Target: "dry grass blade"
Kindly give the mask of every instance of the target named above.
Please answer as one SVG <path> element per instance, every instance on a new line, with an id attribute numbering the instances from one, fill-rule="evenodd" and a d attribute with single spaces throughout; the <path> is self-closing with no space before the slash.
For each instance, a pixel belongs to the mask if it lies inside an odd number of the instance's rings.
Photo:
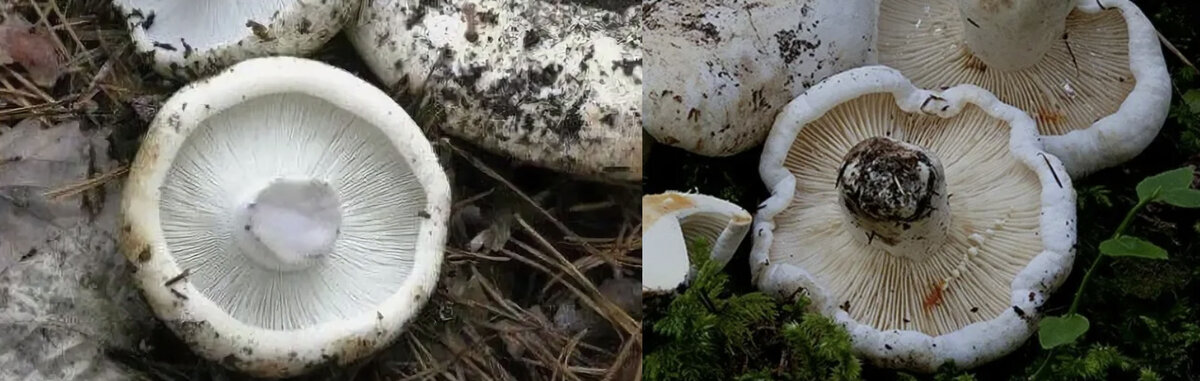
<path id="1" fill-rule="evenodd" d="M 631 318 L 626 312 L 603 296 L 592 282 L 584 275 L 558 250 L 519 215 L 515 217 L 522 229 L 535 238 L 540 245 L 548 252 L 554 255 L 554 260 L 546 260 L 555 265 L 557 269 L 570 275 L 588 291 L 579 297 L 583 301 L 611 322 L 625 331 L 629 335 L 640 335 L 641 328 L 640 324 Z M 526 248 L 532 252 L 537 253 L 538 251 Z"/>
<path id="2" fill-rule="evenodd" d="M 78 183 L 57 188 L 43 193 L 43 197 L 50 199 L 55 201 L 70 197 L 101 186 L 112 180 L 120 177 L 128 173 L 129 167 L 125 165 L 120 166 L 103 174 L 94 178 L 88 179 Z"/>
<path id="3" fill-rule="evenodd" d="M 1194 70 L 1197 69 L 1195 65 L 1177 48 L 1160 32 L 1156 30 L 1159 39 L 1163 45 L 1186 65 Z"/>

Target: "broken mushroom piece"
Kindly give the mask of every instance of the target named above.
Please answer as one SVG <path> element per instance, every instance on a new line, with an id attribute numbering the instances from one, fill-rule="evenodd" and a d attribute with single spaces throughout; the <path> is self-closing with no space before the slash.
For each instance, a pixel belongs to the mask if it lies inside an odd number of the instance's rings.
<path id="1" fill-rule="evenodd" d="M 1044 137 L 1046 151 L 1060 158 L 1073 176 L 1079 176 L 1122 163 L 1139 154 L 1155 138 L 1167 115 L 1171 94 L 1170 80 L 1155 29 L 1142 12 L 1129 0 L 1019 0 L 1002 2 L 981 0 L 883 0 L 880 5 L 877 42 L 879 63 L 898 69 L 919 87 L 936 88 L 964 83 L 978 85 L 994 93 L 1000 100 L 1013 105 L 1032 115 Z"/>
<path id="2" fill-rule="evenodd" d="M 643 233 L 643 250 L 644 254 L 643 273 L 643 289 L 645 293 L 656 294 L 673 292 L 689 278 L 693 268 L 690 263 L 688 245 L 697 240 L 710 250 L 709 257 L 720 266 L 724 266 L 734 254 L 749 230 L 752 219 L 749 213 L 737 205 L 715 197 L 691 193 L 667 192 L 660 194 L 643 196 L 643 208 L 642 224 L 646 227 Z"/>
<path id="3" fill-rule="evenodd" d="M 170 97 L 155 118 L 135 160 L 124 192 L 121 249 L 136 268 L 135 277 L 154 312 L 200 355 L 260 378 L 297 375 L 327 363 L 347 364 L 389 344 L 425 303 L 438 281 L 451 195 L 447 179 L 421 129 L 385 93 L 351 74 L 319 62 L 287 57 L 248 59 L 208 79 L 191 84 Z"/>
<path id="4" fill-rule="evenodd" d="M 646 1 L 644 8 L 646 79 L 643 101 L 645 105 L 644 128 L 659 142 L 705 156 L 730 156 L 763 143 L 778 109 L 810 86 L 835 73 L 866 64 L 872 60 L 877 2 L 870 0 L 823 0 L 813 1 L 767 0 L 750 2 Z"/>
<path id="5" fill-rule="evenodd" d="M 1069 177 L 1056 157 L 1042 152 L 1033 119 L 978 87 L 966 84 L 938 92 L 917 89 L 898 72 L 880 65 L 839 73 L 807 91 L 784 108 L 767 141 L 759 170 L 772 195 L 758 212 L 751 263 L 755 283 L 763 290 L 786 298 L 807 291 L 816 310 L 839 321 L 851 334 L 855 350 L 878 366 L 932 371 L 950 360 L 959 367 L 973 367 L 1015 350 L 1035 331 L 1043 303 L 1071 271 L 1075 238 L 1075 195 Z"/>
<path id="6" fill-rule="evenodd" d="M 136 50 L 149 56 L 156 70 L 165 75 L 181 78 L 194 78 L 213 73 L 237 62 L 251 58 L 278 55 L 305 55 L 318 49 L 355 16 L 359 2 L 355 0 L 238 1 L 228 0 L 114 0 L 115 5 L 125 17 Z"/>
<path id="7" fill-rule="evenodd" d="M 457 1 L 377 0 L 365 3 L 358 21 L 346 33 L 370 69 L 412 109 L 419 109 L 445 131 L 487 149 L 538 166 L 601 180 L 619 182 L 640 181 L 642 176 L 641 147 L 641 99 L 640 2 L 635 0 L 602 1 L 510 0 Z"/>

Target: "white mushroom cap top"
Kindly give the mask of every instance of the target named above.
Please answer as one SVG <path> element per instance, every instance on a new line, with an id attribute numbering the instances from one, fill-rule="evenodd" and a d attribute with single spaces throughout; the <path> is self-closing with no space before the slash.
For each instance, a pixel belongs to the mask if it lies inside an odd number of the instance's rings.
<path id="1" fill-rule="evenodd" d="M 137 51 L 151 56 L 155 69 L 163 74 L 184 78 L 193 78 L 212 73 L 237 62 L 250 58 L 277 55 L 304 55 L 315 51 L 334 36 L 355 15 L 359 2 L 353 0 L 114 0 L 116 5 L 125 17 Z"/>
<path id="2" fill-rule="evenodd" d="M 606 181 L 625 182 L 640 181 L 642 174 L 640 125 L 642 92 L 640 9 L 636 0 L 601 1 L 509 0 L 439 1 L 411 0 L 376 0 L 364 3 L 359 21 L 347 29 L 347 35 L 374 74 L 412 109 L 428 110 L 438 118 L 437 127 L 489 150 L 535 165 Z M 612 7 L 598 7 L 599 2 Z"/>
<path id="3" fill-rule="evenodd" d="M 896 71 L 879 65 L 836 74 L 794 100 L 779 115 L 764 150 L 759 171 L 772 194 L 757 214 L 751 264 L 756 284 L 762 289 L 785 297 L 807 290 L 816 309 L 847 326 L 857 351 L 878 365 L 931 371 L 950 360 L 960 367 L 971 367 L 999 357 L 1018 347 L 1034 332 L 1043 302 L 1070 272 L 1075 238 L 1075 195 L 1067 172 L 1054 156 L 1044 153 L 1032 118 L 976 86 L 964 85 L 937 92 L 917 89 Z"/>
<path id="4" fill-rule="evenodd" d="M 1167 115 L 1171 93 L 1170 79 L 1154 28 L 1144 14 L 1129 0 L 1019 0 L 1007 1 L 967 0 L 885 0 L 880 3 L 877 43 L 878 63 L 898 69 L 920 87 L 935 88 L 971 83 L 989 90 L 1002 100 L 1031 114 L 1045 138 L 1046 151 L 1060 158 L 1073 176 L 1083 175 L 1132 159 L 1154 140 Z"/>
<path id="5" fill-rule="evenodd" d="M 132 167 L 123 200 L 122 250 L 137 269 L 135 277 L 156 314 L 201 355 L 252 375 L 275 377 L 299 374 L 329 362 L 348 363 L 389 344 L 434 291 L 441 263 L 450 198 L 449 183 L 421 129 L 386 94 L 349 73 L 315 61 L 286 57 L 250 59 L 180 90 L 165 103 L 154 120 Z"/>
<path id="6" fill-rule="evenodd" d="M 644 108 L 643 127 L 659 142 L 705 156 L 730 156 L 763 143 L 779 109 L 807 88 L 832 74 L 871 62 L 877 5 L 876 0 L 820 0 L 814 1 L 767 0 L 747 2 L 647 1 L 643 7 L 646 74 L 643 95 Z"/>
<path id="7" fill-rule="evenodd" d="M 689 241 L 700 240 L 710 249 L 709 257 L 720 266 L 724 266 L 731 258 L 749 230 L 752 219 L 749 213 L 733 203 L 708 195 L 670 191 L 660 194 L 643 196 L 643 248 L 644 255 L 643 272 L 643 288 L 644 292 L 659 293 L 670 292 L 685 282 L 693 269 L 690 263 L 688 248 Z"/>

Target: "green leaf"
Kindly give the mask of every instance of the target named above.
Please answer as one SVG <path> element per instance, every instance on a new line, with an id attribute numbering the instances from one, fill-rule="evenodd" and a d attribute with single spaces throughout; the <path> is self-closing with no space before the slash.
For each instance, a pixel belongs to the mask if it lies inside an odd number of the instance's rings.
<path id="1" fill-rule="evenodd" d="M 1052 316 L 1044 318 L 1039 324 L 1039 332 L 1038 330 L 1039 341 L 1043 349 L 1049 349 L 1074 342 L 1089 329 L 1089 322 L 1086 317 L 1078 314 L 1071 314 L 1063 316 Z"/>
<path id="2" fill-rule="evenodd" d="M 1195 114 L 1200 114 L 1200 90 L 1196 89 L 1191 89 L 1184 94 L 1182 98 L 1184 102 L 1188 107 L 1191 112 Z"/>
<path id="3" fill-rule="evenodd" d="M 1155 201 L 1151 199 L 1165 191 L 1180 189 L 1186 189 L 1190 187 L 1193 177 L 1194 167 L 1190 166 L 1186 166 L 1178 169 L 1168 171 L 1146 178 L 1137 185 L 1136 190 L 1139 197 L 1139 201 Z"/>
<path id="4" fill-rule="evenodd" d="M 1102 242 L 1099 247 L 1102 254 L 1117 257 L 1137 257 L 1153 259 L 1167 259 L 1167 252 L 1163 249 L 1152 243 L 1132 236 L 1120 236 Z"/>
<path id="5" fill-rule="evenodd" d="M 1161 192 L 1161 193 L 1159 198 L 1164 202 L 1171 205 L 1184 208 L 1200 208 L 1200 190 L 1190 189 L 1175 189 Z"/>

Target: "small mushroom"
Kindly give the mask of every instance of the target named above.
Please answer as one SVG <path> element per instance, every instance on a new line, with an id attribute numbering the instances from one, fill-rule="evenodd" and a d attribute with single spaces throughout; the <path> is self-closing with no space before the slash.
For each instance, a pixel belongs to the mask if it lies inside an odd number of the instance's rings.
<path id="1" fill-rule="evenodd" d="M 165 103 L 152 123 L 132 168 L 123 196 L 121 249 L 136 268 L 135 277 L 154 312 L 197 353 L 233 369 L 261 377 L 293 376 L 330 362 L 347 364 L 389 344 L 426 301 L 436 286 L 445 240 L 450 198 L 449 183 L 427 139 L 408 115 L 382 91 L 349 73 L 316 61 L 287 57 L 245 60 L 210 78 L 183 88 Z"/>
<path id="2" fill-rule="evenodd" d="M 315 51 L 328 41 L 355 16 L 359 1 L 354 0 L 238 1 L 228 0 L 114 0 L 115 4 L 125 18 L 136 50 L 150 57 L 156 70 L 162 74 L 179 78 L 195 78 L 213 73 L 237 62 L 251 58 L 278 55 L 305 55 Z"/>
<path id="3" fill-rule="evenodd" d="M 832 74 L 866 64 L 871 61 L 877 0 L 821 0 L 815 1 L 767 0 L 746 2 L 647 1 L 644 6 L 644 33 L 646 65 L 646 79 L 643 100 L 646 110 L 643 127 L 659 142 L 705 156 L 730 156 L 761 144 L 766 137 L 774 117 L 782 106 L 809 87 Z"/>
<path id="4" fill-rule="evenodd" d="M 950 360 L 960 367 L 973 367 L 1015 350 L 1034 332 L 1043 303 L 1071 271 L 1075 239 L 1075 196 L 1069 176 L 1057 158 L 1042 151 L 1034 121 L 1023 111 L 1002 103 L 984 89 L 966 84 L 938 92 L 917 89 L 896 70 L 873 65 L 836 74 L 792 101 L 780 114 L 767 141 L 759 170 L 772 195 L 758 212 L 751 263 L 753 277 L 760 289 L 786 298 L 807 291 L 815 309 L 848 327 L 856 351 L 877 365 L 931 372 Z"/>
<path id="5" fill-rule="evenodd" d="M 640 1 L 624 0 L 599 2 L 538 0 L 518 1 L 482 0 L 460 1 L 377 0 L 363 3 L 362 17 L 346 33 L 370 69 L 412 109 L 425 109 L 438 128 L 488 149 L 534 165 L 601 180 L 630 183 L 641 179 L 641 106 Z"/>
<path id="6" fill-rule="evenodd" d="M 692 240 L 702 240 L 710 249 L 709 257 L 720 266 L 724 266 L 733 256 L 749 229 L 752 219 L 749 213 L 737 205 L 715 197 L 691 193 L 668 192 L 660 194 L 643 196 L 643 209 L 642 224 L 647 227 L 643 233 L 644 262 L 643 267 L 643 292 L 653 294 L 670 293 L 685 282 L 694 269 L 690 262 L 687 244 Z"/>
<path id="7" fill-rule="evenodd" d="M 1060 158 L 1073 176 L 1080 176 L 1127 161 L 1140 153 L 1155 138 L 1167 115 L 1171 94 L 1170 79 L 1154 27 L 1136 5 L 1127 0 L 1024 0 L 1002 1 L 976 0 L 883 0 L 880 5 L 877 42 L 879 63 L 898 69 L 920 87 L 933 88 L 971 83 L 993 92 L 1001 100 L 1028 112 L 1036 121 L 1048 152 Z"/>

